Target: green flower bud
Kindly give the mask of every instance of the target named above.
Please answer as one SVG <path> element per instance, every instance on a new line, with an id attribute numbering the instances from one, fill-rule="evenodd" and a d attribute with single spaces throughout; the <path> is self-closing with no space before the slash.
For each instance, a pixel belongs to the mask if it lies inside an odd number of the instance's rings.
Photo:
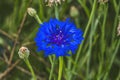
<path id="1" fill-rule="evenodd" d="M 70 13 L 71 17 L 76 17 L 80 14 L 79 13 L 78 9 L 74 6 L 73 5 L 70 9 Z"/>
<path id="2" fill-rule="evenodd" d="M 36 10 L 33 8 L 28 8 L 27 11 L 30 16 L 34 17 L 36 14 Z"/>
<path id="3" fill-rule="evenodd" d="M 2 44 L 3 45 L 4 44 L 4 40 L 0 37 L 0 46 Z"/>
<path id="4" fill-rule="evenodd" d="M 27 59 L 29 57 L 30 53 L 30 52 L 27 47 L 21 47 L 19 50 L 18 54 L 21 59 Z"/>

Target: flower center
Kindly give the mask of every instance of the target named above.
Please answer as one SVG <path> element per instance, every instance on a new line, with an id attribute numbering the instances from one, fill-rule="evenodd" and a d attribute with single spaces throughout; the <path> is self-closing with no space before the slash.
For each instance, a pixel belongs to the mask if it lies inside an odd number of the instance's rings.
<path id="1" fill-rule="evenodd" d="M 61 30 L 57 30 L 57 32 L 52 34 L 50 38 L 51 43 L 54 44 L 60 45 L 64 43 L 65 37 L 62 31 Z"/>

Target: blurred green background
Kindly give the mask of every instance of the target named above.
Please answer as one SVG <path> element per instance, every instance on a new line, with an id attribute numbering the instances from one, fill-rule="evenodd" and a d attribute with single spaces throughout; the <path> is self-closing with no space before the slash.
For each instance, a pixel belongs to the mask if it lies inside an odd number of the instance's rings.
<path id="1" fill-rule="evenodd" d="M 70 80 L 69 77 L 70 76 L 72 80 L 120 80 L 120 46 L 119 48 L 120 42 L 120 38 L 117 34 L 117 28 L 120 21 L 119 22 L 120 10 L 120 0 L 108 0 L 110 1 L 104 0 L 65 0 L 65 2 L 63 2 L 59 5 L 57 6 L 60 20 L 65 20 L 68 16 L 75 23 L 77 27 L 82 29 L 83 32 L 86 32 L 85 39 L 83 43 L 82 42 L 81 50 L 77 50 L 80 52 L 77 60 L 76 59 L 77 54 L 75 54 L 69 57 L 64 57 L 64 64 L 62 80 Z M 47 21 L 51 18 L 55 18 L 55 10 L 54 6 L 50 7 L 43 1 L 45 0 L 1 0 L 0 3 L 0 79 L 3 80 L 30 80 L 31 78 L 31 74 L 29 70 L 23 60 L 19 60 L 18 51 L 21 46 L 25 46 L 28 47 L 31 53 L 29 59 L 34 70 L 38 78 L 38 80 L 48 80 L 49 75 L 51 66 L 50 62 L 48 57 L 44 57 L 44 53 L 42 52 L 36 52 L 36 48 L 34 41 L 35 36 L 39 27 L 39 25 L 35 19 L 27 14 L 26 16 L 26 12 L 28 7 L 32 7 L 36 10 L 38 15 L 43 22 Z M 54 79 L 52 80 L 57 80 L 58 70 L 58 60 L 55 65 L 54 72 Z M 12 53 L 13 53 L 13 55 L 11 63 L 9 63 L 9 60 Z M 75 61 L 78 61 L 76 65 Z M 18 61 L 17 65 L 15 63 Z"/>

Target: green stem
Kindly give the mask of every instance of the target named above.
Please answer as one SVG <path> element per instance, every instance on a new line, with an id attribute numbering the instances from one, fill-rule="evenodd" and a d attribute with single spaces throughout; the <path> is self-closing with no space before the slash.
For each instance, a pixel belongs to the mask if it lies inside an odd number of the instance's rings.
<path id="1" fill-rule="evenodd" d="M 39 14 L 40 17 L 43 21 L 44 16 L 43 5 L 43 0 L 39 0 L 39 9 L 40 7 L 39 11 L 40 9 Z"/>
<path id="2" fill-rule="evenodd" d="M 69 77 L 71 74 L 72 60 L 72 56 L 68 56 L 67 59 L 68 57 L 67 67 L 66 76 L 67 74 L 66 79 L 66 80 L 70 80 L 70 77 Z M 72 52 L 70 50 L 69 53 L 70 54 L 72 55 Z"/>
<path id="3" fill-rule="evenodd" d="M 90 14 L 89 15 L 89 11 L 86 5 L 82 0 L 78 0 L 78 1 L 83 8 L 88 18 L 89 18 Z"/>
<path id="4" fill-rule="evenodd" d="M 87 33 L 89 28 L 94 15 L 95 10 L 96 8 L 97 0 L 94 0 L 94 2 L 92 10 L 90 17 L 90 18 L 86 27 L 85 32 L 83 36 L 86 37 Z"/>
<path id="5" fill-rule="evenodd" d="M 49 79 L 50 80 L 52 80 L 52 77 L 54 69 L 55 61 L 56 61 L 54 56 L 53 62 L 52 60 L 51 65 L 52 63 L 51 68 Z"/>
<path id="6" fill-rule="evenodd" d="M 90 34 L 89 39 L 89 48 L 87 54 L 88 54 L 87 58 L 88 56 L 87 60 L 87 64 L 86 73 L 86 80 L 89 80 L 89 76 L 90 68 L 90 62 L 91 58 L 92 46 L 93 40 L 92 42 L 93 34 L 94 33 L 96 29 L 94 29 L 98 26 L 94 24 L 97 24 L 94 22 L 98 22 L 93 20 L 95 19 L 92 20 L 92 21 Z M 99 17 L 99 16 L 98 15 L 98 17 Z"/>
<path id="7" fill-rule="evenodd" d="M 72 62 L 69 58 L 68 63 L 67 70 L 68 68 L 66 80 L 70 80 L 70 77 L 69 77 L 71 74 L 71 70 Z M 71 58 L 70 55 L 69 57 Z"/>
<path id="8" fill-rule="evenodd" d="M 98 1 L 94 0 L 94 2 L 92 10 L 90 17 L 90 18 L 87 25 L 83 36 L 84 36 L 85 39 L 86 37 L 86 35 L 90 26 L 92 19 L 93 18 L 96 6 L 96 2 Z M 83 45 L 83 43 L 82 43 L 78 50 L 75 61 L 75 65 L 76 64 L 79 58 L 80 53 Z"/>
<path id="9" fill-rule="evenodd" d="M 96 8 L 97 0 L 94 0 L 94 1 L 91 13 L 89 20 L 87 25 L 83 36 L 84 36 L 85 39 L 89 28 L 94 15 L 95 10 Z M 75 63 L 72 70 L 74 73 L 76 66 L 77 62 L 79 58 L 81 50 L 82 50 L 83 43 L 82 43 L 79 48 L 75 59 Z M 69 77 L 72 78 L 72 76 Z"/>
<path id="10" fill-rule="evenodd" d="M 37 13 L 34 17 L 40 25 L 41 23 L 42 25 L 42 22 L 38 16 Z"/>
<path id="11" fill-rule="evenodd" d="M 119 0 L 119 4 L 118 4 L 116 13 L 114 22 L 112 35 L 112 43 L 114 43 L 115 36 L 116 34 L 116 30 L 118 18 L 120 9 L 120 2 Z"/>
<path id="12" fill-rule="evenodd" d="M 101 32 L 101 56 L 99 62 L 100 60 L 100 65 L 99 63 L 100 67 L 99 65 L 98 71 L 97 80 L 100 80 L 102 75 L 101 76 L 102 73 L 104 60 L 105 46 L 106 46 L 105 43 L 105 25 L 107 20 L 108 6 L 109 5 L 104 5 L 102 3 L 100 7 L 104 9 L 101 10 L 104 11 L 103 18 L 103 22 Z"/>
<path id="13" fill-rule="evenodd" d="M 28 59 L 24 59 L 24 60 L 26 64 L 30 70 L 33 78 L 35 80 L 37 80 L 33 69 Z"/>
<path id="14" fill-rule="evenodd" d="M 120 40 L 118 40 L 118 42 L 116 46 L 115 50 L 113 54 L 109 65 L 108 66 L 107 70 L 103 79 L 103 80 L 107 80 L 108 75 L 113 63 L 116 56 L 118 52 L 120 44 Z"/>
<path id="15" fill-rule="evenodd" d="M 117 5 L 116 0 L 113 0 L 113 4 L 116 14 L 117 12 Z"/>
<path id="16" fill-rule="evenodd" d="M 63 63 L 63 57 L 59 57 L 59 69 L 58 80 L 61 80 L 62 76 Z"/>
<path id="17" fill-rule="evenodd" d="M 55 6 L 55 16 L 58 20 L 59 18 L 59 12 L 58 14 L 59 10 L 58 12 L 58 6 Z"/>

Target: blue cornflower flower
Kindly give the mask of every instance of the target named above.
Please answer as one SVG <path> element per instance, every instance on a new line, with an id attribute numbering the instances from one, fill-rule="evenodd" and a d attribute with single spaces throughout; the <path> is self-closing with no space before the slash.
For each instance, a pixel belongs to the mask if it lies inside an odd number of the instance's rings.
<path id="1" fill-rule="evenodd" d="M 60 21 L 56 19 L 52 19 L 52 17 L 48 22 L 44 22 L 44 23 L 39 25 L 41 26 L 38 31 L 35 39 L 36 45 L 38 47 L 37 51 L 42 51 L 42 49 L 45 53 L 45 56 L 52 55 L 50 54 L 54 54 L 57 56 L 55 57 L 64 56 L 71 55 L 67 53 L 70 51 L 73 53 L 75 53 L 76 50 L 83 39 L 84 39 L 82 35 L 83 33 L 80 29 L 76 28 L 75 24 L 71 22 L 70 23 L 70 19 L 66 19 L 65 21 Z"/>

